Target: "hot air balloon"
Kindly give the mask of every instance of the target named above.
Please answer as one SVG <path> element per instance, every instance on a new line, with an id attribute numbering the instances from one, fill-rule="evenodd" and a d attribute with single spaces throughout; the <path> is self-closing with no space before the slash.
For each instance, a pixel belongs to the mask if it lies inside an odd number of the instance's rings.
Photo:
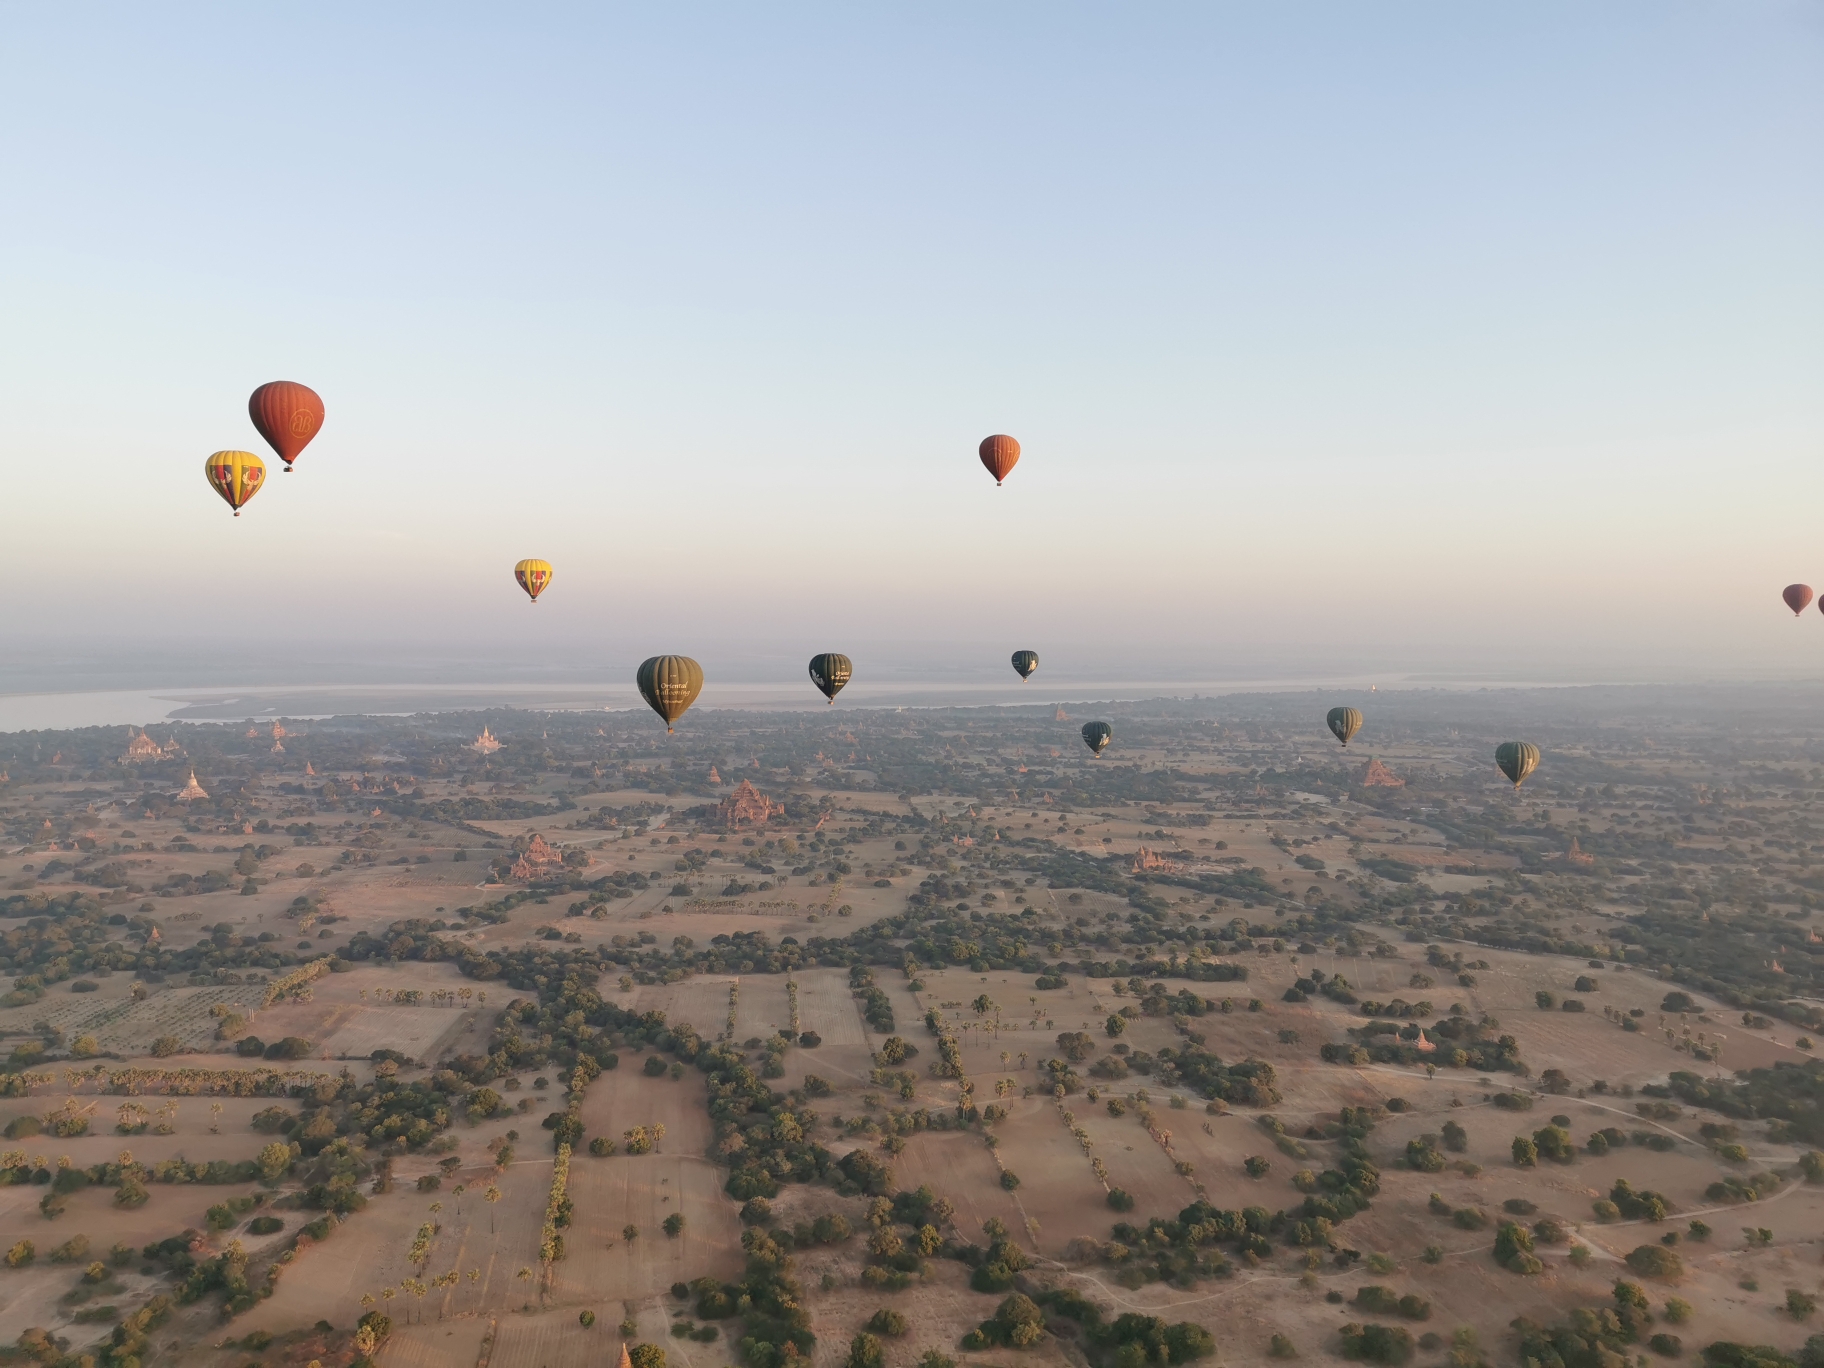
<path id="1" fill-rule="evenodd" d="M 240 516 L 240 510 L 261 488 L 266 472 L 263 460 L 251 452 L 228 450 L 214 453 L 205 461 L 205 474 L 209 483 L 234 511 L 234 516 Z"/>
<path id="2" fill-rule="evenodd" d="M 1516 788 L 1536 769 L 1540 759 L 1540 750 L 1532 743 L 1511 741 L 1500 744 L 1497 748 L 1495 757 L 1497 766 L 1505 776 L 1509 778 Z"/>
<path id="3" fill-rule="evenodd" d="M 553 569 L 549 563 L 540 559 L 524 559 L 516 563 L 513 576 L 534 604 L 540 595 L 549 585 L 553 577 Z"/>
<path id="4" fill-rule="evenodd" d="M 1813 600 L 1814 592 L 1810 586 L 1802 583 L 1796 583 L 1786 586 L 1782 591 L 1782 597 L 1787 606 L 1793 611 L 1795 618 L 1801 615 L 1803 611 Z"/>
<path id="5" fill-rule="evenodd" d="M 993 435 L 984 439 L 979 446 L 979 453 L 982 463 L 995 478 L 999 487 L 1019 459 L 1021 452 L 1020 444 L 1014 438 L 1004 435 Z"/>
<path id="6" fill-rule="evenodd" d="M 1099 757 L 1112 740 L 1112 728 L 1105 722 L 1089 722 L 1082 727 L 1082 736 L 1094 756 Z"/>
<path id="7" fill-rule="evenodd" d="M 289 381 L 275 381 L 262 385 L 254 391 L 249 400 L 249 415 L 255 427 L 285 463 L 285 472 L 290 473 L 293 462 L 319 431 L 324 420 L 325 410 L 320 397 L 307 386 Z"/>
<path id="8" fill-rule="evenodd" d="M 809 664 L 809 674 L 814 684 L 823 693 L 832 705 L 836 694 L 849 682 L 852 674 L 852 663 L 848 657 L 837 653 L 822 653 L 812 658 Z"/>
<path id="9" fill-rule="evenodd" d="M 704 683 L 703 671 L 696 661 L 684 656 L 666 655 L 649 658 L 640 665 L 636 673 L 636 684 L 643 698 L 666 723 L 668 733 L 672 732 L 672 724 L 686 712 L 699 695 Z"/>
<path id="10" fill-rule="evenodd" d="M 1326 718 L 1326 725 L 1345 747 L 1359 730 L 1363 723 L 1363 716 L 1359 710 L 1347 707 L 1336 707 L 1328 711 Z"/>
<path id="11" fill-rule="evenodd" d="M 1013 667 L 1023 680 L 1028 680 L 1039 664 L 1039 657 L 1035 652 L 1028 650 L 1020 650 L 1013 653 L 1011 660 Z"/>

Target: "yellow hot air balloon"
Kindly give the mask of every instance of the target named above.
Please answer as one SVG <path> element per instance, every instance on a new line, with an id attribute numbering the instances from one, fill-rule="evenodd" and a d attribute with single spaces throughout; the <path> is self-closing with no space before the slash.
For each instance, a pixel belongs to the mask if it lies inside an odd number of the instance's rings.
<path id="1" fill-rule="evenodd" d="M 238 517 L 241 509 L 262 487 L 266 472 L 263 460 L 257 454 L 236 450 L 217 451 L 205 460 L 205 474 L 209 483 L 234 511 L 234 516 Z"/>
<path id="2" fill-rule="evenodd" d="M 523 559 L 516 564 L 514 571 L 516 581 L 534 604 L 553 579 L 553 569 L 549 563 L 540 559 Z"/>

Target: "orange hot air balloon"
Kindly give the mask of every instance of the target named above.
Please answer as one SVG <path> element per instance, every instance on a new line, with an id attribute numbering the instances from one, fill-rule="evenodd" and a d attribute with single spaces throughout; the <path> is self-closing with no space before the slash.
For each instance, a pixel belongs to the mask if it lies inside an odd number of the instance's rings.
<path id="1" fill-rule="evenodd" d="M 1795 583 L 1787 586 L 1782 590 L 1782 597 L 1787 606 L 1791 609 L 1796 617 L 1800 616 L 1805 608 L 1813 601 L 1814 592 L 1810 586 L 1802 583 Z"/>
<path id="2" fill-rule="evenodd" d="M 216 452 L 205 460 L 205 474 L 209 483 L 234 511 L 234 516 L 240 516 L 240 510 L 261 488 L 266 472 L 263 460 L 253 453 L 231 450 Z"/>
<path id="3" fill-rule="evenodd" d="M 286 473 L 290 473 L 293 462 L 319 431 L 324 420 L 325 410 L 320 397 L 307 386 L 289 381 L 276 381 L 262 385 L 254 391 L 249 401 L 249 413 L 254 426 L 284 462 Z"/>
<path id="4" fill-rule="evenodd" d="M 989 472 L 996 478 L 997 486 L 1001 484 L 1021 457 L 1020 443 L 1009 435 L 993 435 L 984 439 L 979 446 L 980 459 Z"/>

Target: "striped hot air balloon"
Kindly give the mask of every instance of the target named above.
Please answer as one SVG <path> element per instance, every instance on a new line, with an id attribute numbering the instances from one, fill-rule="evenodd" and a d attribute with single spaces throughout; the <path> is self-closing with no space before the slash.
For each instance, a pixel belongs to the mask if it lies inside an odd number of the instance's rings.
<path id="1" fill-rule="evenodd" d="M 1105 722 L 1096 721 L 1085 724 L 1081 730 L 1084 741 L 1095 757 L 1099 757 L 1112 741 L 1112 728 Z"/>
<path id="2" fill-rule="evenodd" d="M 1035 652 L 1028 650 L 1020 650 L 1013 653 L 1011 659 L 1012 665 L 1023 681 L 1029 679 L 1038 666 L 1039 658 Z"/>
<path id="3" fill-rule="evenodd" d="M 1495 759 L 1499 769 L 1518 788 L 1538 766 L 1541 754 L 1537 746 L 1526 742 L 1503 742 L 1497 747 Z"/>
<path id="4" fill-rule="evenodd" d="M 535 603 L 540 595 L 549 585 L 553 577 L 553 568 L 548 562 L 540 559 L 523 559 L 517 563 L 514 569 L 514 577 L 531 601 Z"/>
<path id="5" fill-rule="evenodd" d="M 1345 747 L 1363 725 L 1363 715 L 1359 710 L 1347 707 L 1338 707 L 1330 710 L 1326 717 L 1326 725 Z"/>
<path id="6" fill-rule="evenodd" d="M 266 472 L 263 460 L 253 453 L 235 450 L 214 452 L 205 462 L 205 475 L 210 485 L 234 511 L 234 516 L 240 516 L 240 510 L 262 487 Z"/>

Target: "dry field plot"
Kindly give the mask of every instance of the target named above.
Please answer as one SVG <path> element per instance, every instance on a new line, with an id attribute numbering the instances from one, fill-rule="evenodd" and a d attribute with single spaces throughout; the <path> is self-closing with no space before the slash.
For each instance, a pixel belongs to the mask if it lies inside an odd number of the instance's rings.
<path id="1" fill-rule="evenodd" d="M 1021 1213 L 1010 1194 L 1000 1188 L 1000 1170 L 978 1135 L 925 1132 L 908 1137 L 904 1151 L 891 1160 L 897 1187 L 909 1189 L 925 1186 L 955 1204 L 955 1223 L 965 1238 L 977 1239 L 985 1221 L 992 1217 L 999 1218 L 1015 1233 L 1022 1229 Z"/>
<path id="2" fill-rule="evenodd" d="M 1056 1257 L 1072 1239 L 1081 1236 L 1105 1239 L 1114 1216 L 1106 1206 L 1105 1191 L 1051 1099 L 1034 1098 L 1014 1105 L 1008 1118 L 994 1128 L 1001 1141 L 997 1151 L 1004 1166 L 1022 1180 L 1013 1197 L 1026 1215 L 1039 1222 L 1038 1247 L 1042 1253 Z"/>
<path id="3" fill-rule="evenodd" d="M 215 1040 L 216 1021 L 208 1012 L 217 1003 L 244 1008 L 257 1007 L 265 991 L 260 984 L 222 987 L 168 988 L 153 993 L 141 1003 L 129 997 L 97 994 L 59 996 L 25 1008 L 12 1009 L 0 1030 L 23 1031 L 36 1021 L 46 1021 L 72 1039 L 89 1033 L 95 1036 L 102 1051 L 125 1055 L 145 1054 L 158 1036 L 175 1036 L 187 1050 L 233 1049 Z"/>

